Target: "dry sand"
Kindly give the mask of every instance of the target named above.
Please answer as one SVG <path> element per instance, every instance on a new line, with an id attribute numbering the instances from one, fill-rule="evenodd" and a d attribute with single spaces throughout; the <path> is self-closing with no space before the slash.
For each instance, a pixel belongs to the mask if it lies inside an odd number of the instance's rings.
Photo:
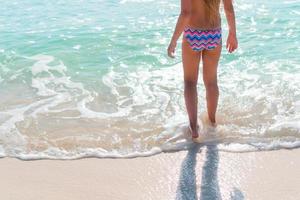
<path id="1" fill-rule="evenodd" d="M 242 200 L 246 199 L 255 200 L 300 200 L 300 149 L 244 153 L 237 153 L 217 152 L 214 146 L 204 147 L 196 146 L 190 150 L 172 153 L 163 153 L 155 156 L 126 159 L 103 159 L 91 158 L 76 160 L 47 160 L 25 161 L 12 158 L 6 158 L 0 159 L 0 185 L 1 191 L 0 200 L 110 200 L 152 200 L 191 199 L 212 200 L 216 199 L 231 200 Z"/>

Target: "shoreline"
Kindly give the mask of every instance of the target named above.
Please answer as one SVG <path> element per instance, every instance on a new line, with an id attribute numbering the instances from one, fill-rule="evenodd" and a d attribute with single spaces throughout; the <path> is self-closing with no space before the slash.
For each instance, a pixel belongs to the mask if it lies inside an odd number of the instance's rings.
<path id="1" fill-rule="evenodd" d="M 205 146 L 197 145 L 186 151 L 163 153 L 152 156 L 122 159 L 112 158 L 85 158 L 73 160 L 22 160 L 15 158 L 0 158 L 0 186 L 2 190 L 0 194 L 1 199 L 19 200 L 44 199 L 75 199 L 120 199 L 200 199 L 226 199 L 234 200 L 253 199 L 296 199 L 300 194 L 299 187 L 300 183 L 299 158 L 300 149 L 236 153 L 217 151 L 215 145 Z"/>

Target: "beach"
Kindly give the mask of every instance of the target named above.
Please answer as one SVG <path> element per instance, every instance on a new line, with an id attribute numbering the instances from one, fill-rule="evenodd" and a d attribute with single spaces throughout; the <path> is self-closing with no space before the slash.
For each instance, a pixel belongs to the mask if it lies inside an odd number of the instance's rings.
<path id="1" fill-rule="evenodd" d="M 0 160 L 0 177 L 1 199 L 18 200 L 30 200 L 39 199 L 50 200 L 54 199 L 61 200 L 71 199 L 76 200 L 82 199 L 91 200 L 108 200 L 112 199 L 119 200 L 162 199 L 166 200 L 175 199 L 207 199 L 240 200 L 247 199 L 264 200 L 268 199 L 279 200 L 297 200 L 300 195 L 300 173 L 299 168 L 300 164 L 299 149 L 289 150 L 282 150 L 242 153 L 217 152 L 214 146 L 202 147 L 198 145 L 189 150 L 171 153 L 163 153 L 155 156 L 134 158 L 130 159 L 90 158 L 75 160 L 45 160 L 23 161 L 13 158 L 4 158 Z"/>
<path id="2" fill-rule="evenodd" d="M 223 5 L 220 10 L 223 42 L 218 68 L 218 78 L 219 97 L 216 117 L 217 127 L 210 126 L 207 113 L 206 88 L 203 79 L 203 58 L 200 62 L 197 86 L 199 126 L 202 137 L 200 143 L 193 143 L 188 132 L 189 121 L 185 99 L 184 73 L 182 59 L 182 36 L 178 40 L 174 59 L 168 58 L 167 51 L 181 8 L 180 0 L 95 0 L 91 1 L 71 0 L 41 1 L 10 0 L 1 2 L 0 11 L 0 200 L 195 200 L 300 200 L 300 194 L 300 78 L 300 4 L 295 0 L 272 1 L 248 0 L 234 1 L 237 31 L 238 47 L 232 54 L 227 51 L 226 46 L 229 30 Z"/>

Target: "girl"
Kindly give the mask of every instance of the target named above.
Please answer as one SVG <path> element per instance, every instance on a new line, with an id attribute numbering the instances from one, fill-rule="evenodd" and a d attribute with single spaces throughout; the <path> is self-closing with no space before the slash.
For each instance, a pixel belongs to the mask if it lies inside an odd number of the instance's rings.
<path id="1" fill-rule="evenodd" d="M 206 90 L 207 109 L 209 120 L 212 126 L 216 126 L 216 121 L 215 116 L 218 102 L 219 92 L 217 81 L 217 69 L 222 47 L 222 38 L 221 19 L 219 11 L 221 0 L 181 0 L 181 12 L 177 21 L 176 27 L 168 48 L 168 56 L 174 58 L 174 54 L 177 41 L 183 31 L 184 34 L 182 40 L 182 59 L 184 75 L 184 97 L 189 119 L 189 128 L 193 139 L 198 137 L 198 132 L 199 126 L 197 120 L 197 105 L 198 101 L 197 94 L 197 86 L 199 62 L 202 58 L 203 66 L 203 79 Z M 233 52 L 238 46 L 236 35 L 235 15 L 232 0 L 222 0 L 229 29 L 229 33 L 226 43 L 226 47 L 229 53 Z"/>

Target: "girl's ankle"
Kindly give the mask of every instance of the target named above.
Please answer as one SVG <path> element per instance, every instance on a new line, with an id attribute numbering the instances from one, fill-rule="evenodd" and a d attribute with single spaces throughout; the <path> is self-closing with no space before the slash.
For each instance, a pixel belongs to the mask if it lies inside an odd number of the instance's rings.
<path id="1" fill-rule="evenodd" d="M 199 124 L 198 123 L 195 125 L 190 123 L 189 125 L 192 130 L 196 130 L 194 129 L 199 128 Z"/>

